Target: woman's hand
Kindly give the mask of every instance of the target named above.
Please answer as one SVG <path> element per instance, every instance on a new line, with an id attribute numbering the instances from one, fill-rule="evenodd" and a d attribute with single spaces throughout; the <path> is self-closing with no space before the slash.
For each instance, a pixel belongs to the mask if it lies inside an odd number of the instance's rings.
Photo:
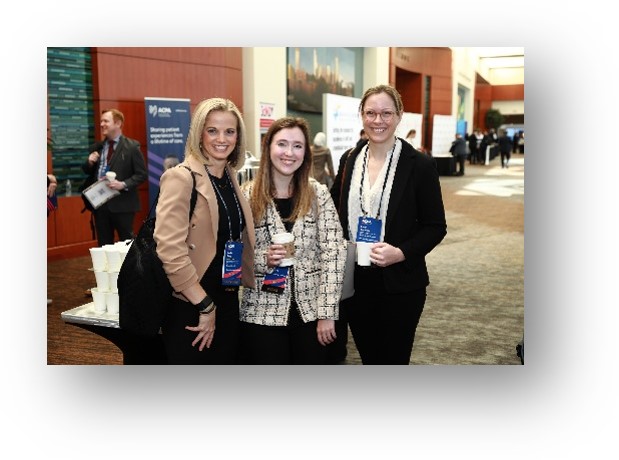
<path id="1" fill-rule="evenodd" d="M 333 342 L 336 338 L 335 325 L 335 321 L 331 319 L 319 319 L 317 322 L 317 336 L 318 340 L 321 345 L 325 346 Z"/>
<path id="2" fill-rule="evenodd" d="M 393 264 L 404 261 L 405 259 L 404 255 L 401 249 L 384 242 L 379 242 L 373 244 L 370 254 L 370 260 L 372 264 L 381 267 L 386 267 Z"/>
<path id="3" fill-rule="evenodd" d="M 199 314 L 199 322 L 198 326 L 186 326 L 185 329 L 198 333 L 192 344 L 193 347 L 200 342 L 199 349 L 201 352 L 205 346 L 209 349 L 213 340 L 215 331 L 215 318 L 216 312 L 215 310 L 208 314 Z"/>
<path id="4" fill-rule="evenodd" d="M 284 246 L 280 244 L 271 244 L 269 248 L 268 248 L 266 252 L 267 266 L 270 268 L 276 267 L 280 265 L 286 254 L 286 250 Z"/>

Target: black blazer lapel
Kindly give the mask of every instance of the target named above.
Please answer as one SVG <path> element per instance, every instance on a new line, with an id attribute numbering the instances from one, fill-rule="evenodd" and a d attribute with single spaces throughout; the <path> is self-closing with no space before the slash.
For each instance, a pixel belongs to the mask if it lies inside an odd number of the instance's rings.
<path id="1" fill-rule="evenodd" d="M 398 162 L 389 200 L 385 225 L 385 235 L 389 232 L 390 227 L 393 222 L 399 208 L 402 202 L 407 183 L 412 175 L 413 173 L 415 163 L 413 154 L 406 146 L 405 141 L 402 141 L 402 148 Z M 402 206 L 406 206 L 406 204 L 402 204 Z"/>

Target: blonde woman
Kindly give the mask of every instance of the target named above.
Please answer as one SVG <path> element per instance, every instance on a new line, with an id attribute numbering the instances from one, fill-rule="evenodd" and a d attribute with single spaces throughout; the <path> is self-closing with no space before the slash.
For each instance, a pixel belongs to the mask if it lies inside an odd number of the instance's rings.
<path id="1" fill-rule="evenodd" d="M 185 149 L 185 160 L 178 166 L 165 170 L 160 181 L 160 193 L 156 210 L 157 221 L 154 234 L 158 254 L 175 293 L 162 327 L 163 339 L 169 364 L 233 364 L 237 362 L 238 334 L 239 284 L 254 287 L 253 264 L 254 229 L 250 206 L 239 188 L 236 171 L 243 166 L 245 147 L 245 128 L 239 109 L 230 100 L 215 98 L 200 102 L 194 112 Z M 195 178 L 197 197 L 194 211 L 190 219 L 190 199 L 193 188 L 192 174 Z"/>

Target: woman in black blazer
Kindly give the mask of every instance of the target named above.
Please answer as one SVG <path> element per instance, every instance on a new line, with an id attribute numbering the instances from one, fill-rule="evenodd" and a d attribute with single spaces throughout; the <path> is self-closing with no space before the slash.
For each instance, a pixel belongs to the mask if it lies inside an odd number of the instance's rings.
<path id="1" fill-rule="evenodd" d="M 365 91 L 360 104 L 360 115 L 370 142 L 343 155 L 331 191 L 345 234 L 350 241 L 358 241 L 358 227 L 363 225 L 359 217 L 371 218 L 374 225 L 369 233 L 375 242 L 370 253 L 371 267 L 355 265 L 355 295 L 346 301 L 347 316 L 352 334 L 363 364 L 409 364 L 416 328 L 423 310 L 429 278 L 424 256 L 440 243 L 446 234 L 446 223 L 438 172 L 432 158 L 419 152 L 404 140 L 394 135 L 403 113 L 403 103 L 397 90 L 387 85 L 379 85 Z"/>

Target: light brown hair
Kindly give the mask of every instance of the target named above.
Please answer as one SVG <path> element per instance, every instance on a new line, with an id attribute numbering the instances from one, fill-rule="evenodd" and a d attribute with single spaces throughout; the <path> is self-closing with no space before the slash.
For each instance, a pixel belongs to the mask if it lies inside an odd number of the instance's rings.
<path id="1" fill-rule="evenodd" d="M 305 141 L 305 149 L 303 163 L 295 172 L 292 180 L 293 194 L 293 206 L 289 221 L 293 221 L 309 212 L 314 198 L 314 192 L 309 182 L 312 168 L 312 156 L 308 121 L 298 117 L 285 117 L 277 120 L 270 126 L 262 141 L 260 164 L 259 170 L 252 189 L 250 202 L 255 223 L 259 223 L 264 216 L 267 208 L 275 196 L 276 191 L 272 179 L 272 163 L 270 155 L 270 146 L 275 135 L 282 129 L 298 128 L 302 131 Z"/>

